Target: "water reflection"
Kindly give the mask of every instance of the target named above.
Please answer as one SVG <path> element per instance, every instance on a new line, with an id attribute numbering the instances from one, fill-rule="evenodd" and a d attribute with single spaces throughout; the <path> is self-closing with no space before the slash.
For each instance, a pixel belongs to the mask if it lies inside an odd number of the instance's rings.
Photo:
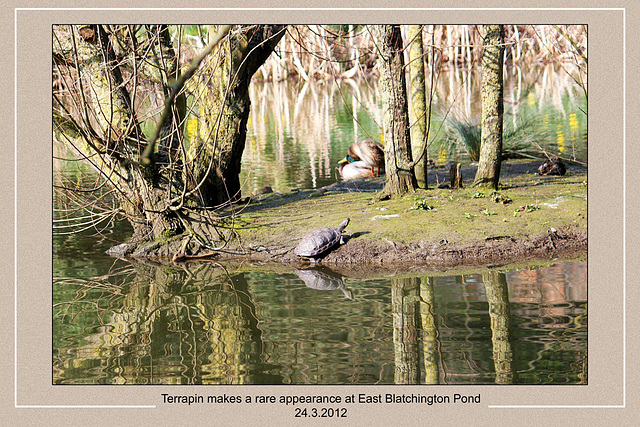
<path id="1" fill-rule="evenodd" d="M 241 174 L 245 194 L 254 193 L 266 186 L 282 192 L 295 188 L 318 188 L 340 180 L 336 168 L 338 161 L 346 155 L 347 149 L 352 143 L 366 139 L 383 142 L 380 88 L 375 80 L 337 80 L 316 82 L 285 81 L 277 83 L 254 82 L 250 88 L 252 104 Z M 549 153 L 585 162 L 587 158 L 586 123 L 586 99 L 583 91 L 571 77 L 576 70 L 547 65 L 530 68 L 510 67 L 505 70 L 505 133 L 507 140 L 510 134 L 519 140 L 514 149 L 528 155 L 541 154 L 538 145 Z M 480 119 L 480 70 L 453 69 L 436 75 L 433 88 L 434 100 L 428 157 L 440 164 L 449 161 L 470 162 L 460 137 L 449 121 L 454 118 L 466 124 L 477 125 Z"/>
<path id="2" fill-rule="evenodd" d="M 568 262 L 528 270 L 500 272 L 491 270 L 470 275 L 370 278 L 358 276 L 354 271 L 332 272 L 326 268 L 307 270 L 228 267 L 212 263 L 183 264 L 171 268 L 119 261 L 113 270 L 95 277 L 79 279 L 60 277 L 54 279 L 54 382 L 58 384 L 498 384 L 586 383 L 587 337 L 586 290 L 586 263 Z"/>
<path id="3" fill-rule="evenodd" d="M 309 288 L 320 290 L 341 290 L 347 299 L 353 299 L 351 290 L 345 289 L 342 275 L 334 272 L 329 268 L 322 266 L 317 266 L 317 267 L 301 270 L 296 269 L 294 272 L 305 284 Z"/>
<path id="4" fill-rule="evenodd" d="M 500 384 L 587 383 L 587 304 L 586 263 L 574 262 L 507 272 L 487 271 L 463 275 L 370 276 L 348 268 L 335 272 L 324 267 L 302 270 L 228 266 L 206 263 L 163 266 L 141 263 L 132 264 L 101 255 L 107 247 L 129 239 L 131 230 L 107 220 L 100 239 L 75 234 L 54 236 L 53 379 L 56 384 Z M 251 85 L 252 108 L 242 172 L 246 194 L 268 185 L 281 192 L 296 187 L 322 187 L 339 179 L 335 167 L 351 143 L 364 139 L 381 140 L 381 112 L 379 88 L 370 81 L 344 81 L 300 85 L 292 82 Z M 569 76 L 547 67 L 531 72 L 509 68 L 505 96 L 513 126 L 518 126 L 518 117 L 533 115 L 545 118 L 545 126 L 554 131 L 549 153 L 574 155 L 586 160 L 586 117 L 578 110 L 583 101 Z M 454 69 L 437 80 L 436 97 L 439 105 L 452 106 L 456 116 L 478 117 L 478 74 Z M 456 158 L 461 152 L 443 152 L 435 142 L 428 154 L 439 162 Z M 436 116 L 432 123 L 436 138 L 449 138 L 442 116 Z"/>
<path id="5" fill-rule="evenodd" d="M 515 381 L 515 369 L 513 357 L 512 342 L 512 330 L 508 286 L 505 274 L 500 272 L 490 271 L 482 275 L 486 294 L 491 325 L 493 356 L 495 376 L 495 382 L 498 384 L 513 384 Z"/>

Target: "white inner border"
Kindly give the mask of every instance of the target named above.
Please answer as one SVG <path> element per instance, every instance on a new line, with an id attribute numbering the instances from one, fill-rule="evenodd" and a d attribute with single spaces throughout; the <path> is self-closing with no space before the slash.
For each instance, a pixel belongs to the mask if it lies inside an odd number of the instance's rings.
<path id="1" fill-rule="evenodd" d="M 623 350 L 623 400 L 621 405 L 488 405 L 488 408 L 626 408 L 626 252 L 626 8 L 292 8 L 281 8 L 256 7 L 252 8 L 14 8 L 14 15 L 14 408 L 156 408 L 156 405 L 19 405 L 18 400 L 18 261 L 17 251 L 18 235 L 17 229 L 18 211 L 18 181 L 17 177 L 18 165 L 17 147 L 18 141 L 18 94 L 17 87 L 18 65 L 18 40 L 17 17 L 19 11 L 76 11 L 80 10 L 99 11 L 125 10 L 130 11 L 169 10 L 183 10 L 190 11 L 207 10 L 230 11 L 272 11 L 276 10 L 287 11 L 329 11 L 333 10 L 352 11 L 419 11 L 438 10 L 443 11 L 466 10 L 489 11 L 521 11 L 544 10 L 576 11 L 587 10 L 621 11 L 623 35 L 622 43 L 623 63 L 623 148 L 622 180 L 623 220 L 622 225 L 623 237 L 623 263 L 622 267 L 623 277 L 623 310 L 622 314 Z"/>

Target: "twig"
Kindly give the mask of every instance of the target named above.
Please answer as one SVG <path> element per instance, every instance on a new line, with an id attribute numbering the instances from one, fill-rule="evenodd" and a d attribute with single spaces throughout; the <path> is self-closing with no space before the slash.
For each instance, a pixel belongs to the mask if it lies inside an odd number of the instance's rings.
<path id="1" fill-rule="evenodd" d="M 193 60 L 190 66 L 180 78 L 176 82 L 171 85 L 172 91 L 167 99 L 159 121 L 153 135 L 141 156 L 140 161 L 143 165 L 147 165 L 151 164 L 153 151 L 161 130 L 168 116 L 168 114 L 173 105 L 173 101 L 188 79 L 192 77 L 202 61 L 206 58 L 231 29 L 232 25 L 226 25 L 221 27 L 208 47 L 197 57 Z"/>

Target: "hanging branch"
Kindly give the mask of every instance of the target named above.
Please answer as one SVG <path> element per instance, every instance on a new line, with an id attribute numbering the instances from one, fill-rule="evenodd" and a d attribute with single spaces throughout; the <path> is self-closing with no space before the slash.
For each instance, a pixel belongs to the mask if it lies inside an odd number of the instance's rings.
<path id="1" fill-rule="evenodd" d="M 199 67 L 201 62 L 207 57 L 232 28 L 230 24 L 221 27 L 210 44 L 199 56 L 194 59 L 189 67 L 181 77 L 176 81 L 170 84 L 172 90 L 169 96 L 165 102 L 165 106 L 161 114 L 159 122 L 156 127 L 154 133 L 140 158 L 140 163 L 144 165 L 150 165 L 153 161 L 152 155 L 161 130 L 168 116 L 176 96 L 184 86 L 187 80 L 192 77 L 195 72 Z"/>

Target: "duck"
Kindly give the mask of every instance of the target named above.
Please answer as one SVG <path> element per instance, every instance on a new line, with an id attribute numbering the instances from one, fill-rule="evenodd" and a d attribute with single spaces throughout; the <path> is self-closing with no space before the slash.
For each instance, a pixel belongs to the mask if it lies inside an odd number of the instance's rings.
<path id="1" fill-rule="evenodd" d="M 348 149 L 347 156 L 339 162 L 339 172 L 342 178 L 346 180 L 362 177 L 377 176 L 384 172 L 385 163 L 384 162 L 384 149 L 383 145 L 372 140 L 362 140 L 351 145 Z"/>
<path id="2" fill-rule="evenodd" d="M 359 161 L 349 162 L 345 158 L 339 162 L 338 170 L 343 180 L 348 180 L 360 178 L 365 177 L 369 177 L 373 176 L 373 169 L 367 164 L 363 161 Z"/>

